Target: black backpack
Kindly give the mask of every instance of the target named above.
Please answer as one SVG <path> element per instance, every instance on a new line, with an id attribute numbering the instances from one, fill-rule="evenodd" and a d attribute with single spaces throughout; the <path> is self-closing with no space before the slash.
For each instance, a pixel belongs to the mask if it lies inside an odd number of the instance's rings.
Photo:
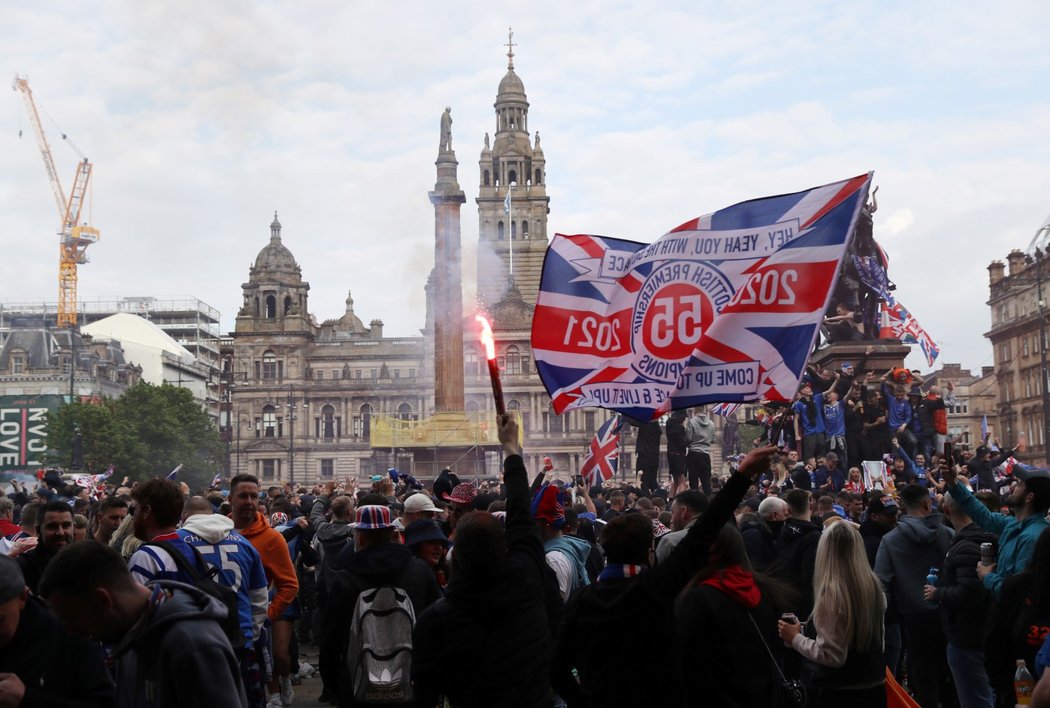
<path id="1" fill-rule="evenodd" d="M 190 584 L 215 599 L 227 609 L 227 616 L 217 622 L 235 650 L 245 645 L 245 637 L 240 625 L 239 601 L 237 593 L 217 579 L 218 569 L 211 566 L 194 546 L 187 544 L 194 554 L 197 568 L 191 567 L 184 555 L 172 544 L 166 541 L 152 541 L 141 545 L 161 548 L 172 558 L 180 572 L 191 579 Z"/>

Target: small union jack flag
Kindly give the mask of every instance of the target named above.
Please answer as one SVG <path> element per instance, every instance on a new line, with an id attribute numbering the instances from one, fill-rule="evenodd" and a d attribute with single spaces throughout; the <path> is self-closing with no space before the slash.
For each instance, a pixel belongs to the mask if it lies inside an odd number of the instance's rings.
<path id="1" fill-rule="evenodd" d="M 718 415 L 727 418 L 732 416 L 740 406 L 740 403 L 718 403 L 720 404 L 713 405 L 710 410 L 712 414 Z"/>
<path id="2" fill-rule="evenodd" d="M 620 434 L 623 427 L 622 417 L 618 415 L 610 418 L 599 428 L 589 446 L 587 455 L 581 467 L 580 472 L 589 486 L 599 485 L 604 481 L 614 476 L 617 470 L 618 463 Z"/>

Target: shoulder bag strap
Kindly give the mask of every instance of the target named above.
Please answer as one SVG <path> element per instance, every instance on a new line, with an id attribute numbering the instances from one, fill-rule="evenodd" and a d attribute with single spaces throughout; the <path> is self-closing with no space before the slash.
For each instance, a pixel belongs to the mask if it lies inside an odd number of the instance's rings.
<path id="1" fill-rule="evenodd" d="M 766 650 L 768 655 L 782 682 L 786 683 L 787 680 L 779 664 L 772 653 L 771 650 L 755 620 L 751 612 L 747 610 L 747 614 L 762 644 Z"/>

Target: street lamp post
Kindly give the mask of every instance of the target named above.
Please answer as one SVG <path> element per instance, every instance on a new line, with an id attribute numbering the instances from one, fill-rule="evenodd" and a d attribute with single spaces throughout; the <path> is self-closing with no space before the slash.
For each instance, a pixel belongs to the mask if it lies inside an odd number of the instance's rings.
<path id="1" fill-rule="evenodd" d="M 291 384 L 289 386 L 289 392 L 287 400 L 289 431 L 289 481 L 293 486 L 295 482 L 294 471 L 294 432 L 295 424 L 298 419 L 297 412 L 297 406 L 298 402 L 294 395 Z M 306 403 L 301 404 L 305 407 Z"/>

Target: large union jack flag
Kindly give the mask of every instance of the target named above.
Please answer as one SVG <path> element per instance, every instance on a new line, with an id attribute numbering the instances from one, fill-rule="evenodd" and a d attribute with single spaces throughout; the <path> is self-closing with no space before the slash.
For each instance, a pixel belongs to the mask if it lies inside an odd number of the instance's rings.
<path id="1" fill-rule="evenodd" d="M 639 420 L 650 420 L 671 409 L 718 402 L 791 401 L 818 331 L 858 215 L 867 197 L 872 175 L 868 174 L 796 193 L 744 202 L 682 224 L 650 245 L 594 235 L 555 235 L 546 254 L 533 322 L 532 343 L 538 370 L 558 413 L 581 407 L 606 407 Z"/>
<path id="2" fill-rule="evenodd" d="M 586 456 L 580 469 L 580 473 L 584 478 L 588 486 L 600 485 L 604 481 L 613 477 L 617 471 L 619 454 L 619 442 L 623 424 L 621 417 L 617 415 L 610 418 L 599 428 L 589 446 Z"/>
<path id="3" fill-rule="evenodd" d="M 882 302 L 880 306 L 881 321 L 880 326 L 880 337 L 899 340 L 904 343 L 918 344 L 927 361 L 928 365 L 932 367 L 939 354 L 939 348 L 930 336 L 920 325 L 907 309 L 899 302 L 888 303 Z"/>

